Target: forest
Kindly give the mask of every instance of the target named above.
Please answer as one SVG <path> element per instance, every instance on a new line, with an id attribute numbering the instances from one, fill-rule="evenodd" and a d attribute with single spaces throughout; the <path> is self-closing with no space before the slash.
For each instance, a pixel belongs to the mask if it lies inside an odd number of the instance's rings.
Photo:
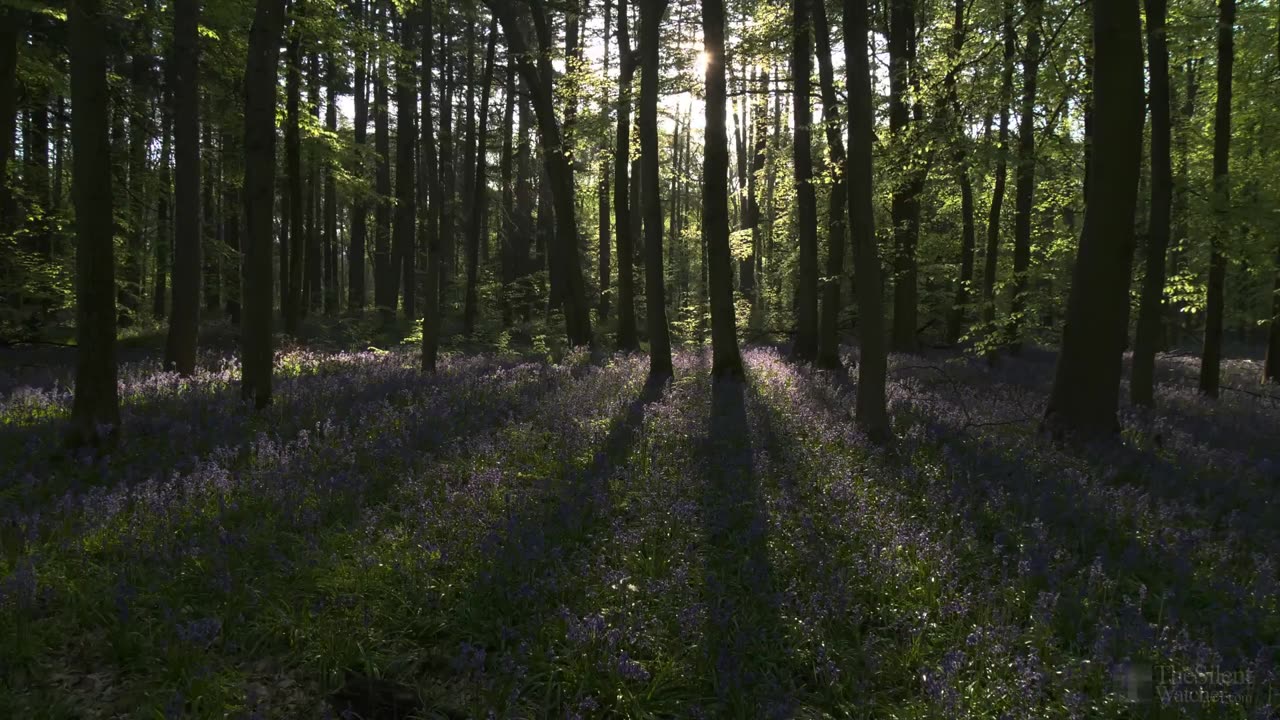
<path id="1" fill-rule="evenodd" d="M 1278 718 L 1280 702 L 1280 1 L 1261 0 L 0 0 L 0 718 L 1062 718 Z"/>

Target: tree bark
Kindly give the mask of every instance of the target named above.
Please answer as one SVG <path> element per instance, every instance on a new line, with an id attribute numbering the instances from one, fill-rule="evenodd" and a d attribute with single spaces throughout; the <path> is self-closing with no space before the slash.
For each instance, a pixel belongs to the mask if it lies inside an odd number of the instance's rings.
<path id="1" fill-rule="evenodd" d="M 350 225 L 350 245 L 348 255 L 348 312 L 357 315 L 364 312 L 367 293 L 365 279 L 366 268 L 365 261 L 368 228 L 368 202 L 362 193 L 355 193 L 352 202 Z M 363 160 L 367 139 L 369 101 L 367 92 L 368 78 L 368 50 L 357 40 L 353 40 L 353 53 L 355 57 L 353 139 L 356 146 L 351 171 L 356 177 L 363 177 L 365 172 Z M 354 4 L 355 14 L 354 21 L 357 31 L 364 31 L 365 0 L 356 0 Z"/>
<path id="2" fill-rule="evenodd" d="M 887 442 L 891 431 L 886 404 L 887 356 L 881 271 L 874 224 L 873 183 L 874 110 L 868 53 L 867 4 L 858 0 L 843 0 L 844 35 L 846 39 L 846 81 L 849 92 L 848 151 L 848 181 L 850 226 L 853 241 L 855 285 L 858 304 L 860 351 L 855 418 L 860 429 L 874 442 Z"/>
<path id="3" fill-rule="evenodd" d="M 658 379 L 674 375 L 666 313 L 664 269 L 662 239 L 662 214 L 660 192 L 657 110 L 660 66 L 659 59 L 660 25 L 668 4 L 667 0 L 651 0 L 641 5 L 640 63 L 641 79 L 638 126 L 641 149 L 641 190 L 644 221 L 647 331 L 650 345 L 650 376 Z"/>
<path id="4" fill-rule="evenodd" d="M 167 312 L 168 280 L 170 250 L 173 240 L 173 232 L 170 223 L 170 203 L 171 181 L 170 171 L 171 153 L 171 102 L 169 96 L 170 90 L 166 88 L 162 102 L 161 147 L 158 175 L 157 208 L 157 230 L 154 249 L 154 260 L 155 266 L 152 299 L 152 316 L 157 319 L 163 319 Z M 166 73 L 167 77 L 172 78 L 171 73 Z"/>
<path id="5" fill-rule="evenodd" d="M 0 232 L 9 230 L 14 219 L 11 214 L 13 200 L 8 181 L 8 161 L 13 155 L 13 144 L 17 106 L 17 89 L 16 74 L 18 63 L 18 47 L 25 36 L 29 13 L 15 7 L 6 6 L 0 9 Z"/>
<path id="6" fill-rule="evenodd" d="M 904 165 L 903 174 L 893 191 L 891 203 L 894 243 L 894 306 L 892 332 L 892 347 L 899 352 L 915 352 L 917 348 L 918 302 L 918 267 L 916 255 L 919 236 L 920 196 L 923 185 L 922 170 L 916 167 L 911 111 L 907 98 L 916 66 L 916 25 L 915 0 L 889 0 L 890 108 L 890 132 Z"/>
<path id="7" fill-rule="evenodd" d="M 71 446 L 109 447 L 118 436 L 120 419 L 117 384 L 115 293 L 112 204 L 112 170 L 109 133 L 109 93 L 107 79 L 107 27 L 100 0 L 72 0 L 69 11 L 69 38 L 72 94 L 73 192 L 76 215 L 76 313 L 77 363 L 70 429 L 67 438 Z M 177 14 L 185 12 L 181 2 Z"/>
<path id="8" fill-rule="evenodd" d="M 712 377 L 741 379 L 745 374 L 737 342 L 735 310 L 733 299 L 733 279 L 729 237 L 728 197 L 726 180 L 729 169 L 728 141 L 725 124 L 727 89 L 726 81 L 725 12 L 723 0 L 702 0 L 702 13 L 704 52 L 706 59 L 705 147 L 702 186 L 704 211 L 702 224 L 707 256 L 713 356 Z"/>
<path id="9" fill-rule="evenodd" d="M 956 287 L 955 302 L 949 317 L 947 334 L 949 343 L 958 342 L 964 327 L 970 301 L 969 296 L 975 262 L 976 240 L 975 200 L 970 174 L 970 164 L 965 120 L 960 103 L 958 91 L 958 76 L 963 48 L 967 38 L 966 15 L 968 4 L 966 0 L 955 0 L 951 55 L 951 66 L 945 81 L 951 118 L 954 147 L 953 159 L 957 181 L 961 191 L 962 239 L 960 258 L 960 273 Z"/>
<path id="10" fill-rule="evenodd" d="M 480 248 L 485 217 L 487 210 L 487 161 L 488 117 L 495 62 L 495 49 L 497 32 L 496 20 L 489 28 L 485 64 L 483 72 L 480 111 L 476 128 L 476 159 L 473 190 L 471 194 L 471 213 L 467 244 L 467 283 L 464 307 L 464 333 L 470 335 L 474 334 L 478 310 L 478 277 Z"/>
<path id="11" fill-rule="evenodd" d="M 609 151 L 607 138 L 602 141 L 599 171 L 600 176 L 597 187 L 598 229 L 598 248 L 599 319 L 602 324 L 607 321 L 610 313 L 611 257 L 612 239 L 610 225 L 610 179 L 609 174 L 610 166 Z M 603 75 L 608 78 L 611 58 L 608 38 L 612 17 L 612 0 L 605 0 L 604 15 L 604 40 Z M 606 93 L 602 93 L 601 108 L 601 115 L 607 126 L 609 118 L 609 105 Z"/>
<path id="12" fill-rule="evenodd" d="M 285 331 L 291 334 L 297 334 L 300 313 L 301 257 L 303 250 L 303 204 L 300 135 L 301 53 L 301 26 L 298 20 L 301 15 L 301 1 L 294 11 L 295 16 L 287 51 L 286 92 L 285 165 L 288 201 L 287 231 L 282 233 L 281 256 L 282 311 Z"/>
<path id="13" fill-rule="evenodd" d="M 983 278 L 983 307 L 982 318 L 988 346 L 987 358 L 989 362 L 994 362 L 998 356 L 996 351 L 997 341 L 1001 333 L 995 322 L 996 307 L 995 286 L 997 276 L 1000 245 L 1000 226 L 1007 185 L 1011 105 L 1013 101 L 1013 78 L 1016 49 L 1014 33 L 1014 11 L 1013 0 L 1004 0 L 1003 36 L 1004 50 L 1001 90 L 997 162 L 991 203 L 988 217 Z"/>
<path id="14" fill-rule="evenodd" d="M 823 289 L 822 312 L 820 320 L 817 366 L 835 370 L 841 367 L 839 352 L 839 316 L 841 308 L 841 282 L 844 271 L 844 254 L 847 241 L 847 207 L 848 193 L 845 187 L 845 177 L 847 173 L 845 151 L 841 130 L 840 106 L 836 94 L 831 55 L 829 20 L 823 0 L 810 0 L 816 40 L 828 154 L 834 180 L 830 188 L 828 230 L 828 254 Z"/>
<path id="15" fill-rule="evenodd" d="M 221 140 L 223 158 L 224 178 L 222 190 L 222 206 L 223 235 L 228 257 L 233 259 L 231 266 L 223 275 L 223 283 L 225 310 L 228 320 L 234 325 L 240 325 L 242 311 L 241 288 L 241 216 L 238 183 L 242 170 L 240 166 L 243 156 L 243 151 L 231 133 L 224 131 Z"/>
<path id="16" fill-rule="evenodd" d="M 245 155 L 244 208 L 247 233 L 244 272 L 244 316 L 242 326 L 242 399 L 253 399 L 256 407 L 263 408 L 271 403 L 273 353 L 272 334 L 272 227 L 276 132 L 275 125 L 277 70 L 285 0 L 259 0 L 250 32 L 245 79 L 244 145 Z"/>
<path id="17" fill-rule="evenodd" d="M 416 229 L 416 169 L 415 164 L 417 93 L 418 83 L 412 58 L 415 52 L 417 28 L 410 16 L 404 15 L 399 20 L 399 45 L 405 51 L 396 61 L 396 154 L 394 232 L 385 281 L 387 285 L 384 307 L 385 318 L 389 320 L 395 316 L 402 283 L 404 284 L 404 309 L 406 318 L 412 319 L 416 315 L 412 294 L 412 261 Z"/>
<path id="18" fill-rule="evenodd" d="M 332 317 L 338 314 L 339 295 L 336 249 L 337 241 L 337 199 L 335 175 L 337 171 L 336 163 L 332 159 L 326 158 L 324 163 L 323 260 L 323 302 L 325 314 Z M 336 137 L 337 133 L 337 116 L 336 93 L 337 73 L 333 55 L 329 54 L 326 59 L 326 90 L 325 127 L 327 131 Z"/>
<path id="19" fill-rule="evenodd" d="M 1040 26 L 1044 0 L 1024 0 L 1027 28 L 1027 37 L 1023 58 L 1023 90 L 1019 128 L 1018 162 L 1016 177 L 1014 267 L 1014 290 L 1009 323 L 1009 352 L 1013 355 L 1020 354 L 1023 342 L 1023 314 L 1026 308 L 1030 269 L 1032 213 L 1034 209 L 1036 139 L 1034 126 L 1037 85 L 1042 49 Z"/>
<path id="20" fill-rule="evenodd" d="M 394 316 L 396 297 L 391 294 L 391 261 L 392 203 L 390 130 L 389 125 L 389 95 L 386 53 L 380 53 L 375 84 L 374 114 L 376 167 L 375 172 L 375 191 L 377 196 L 375 210 L 374 267 L 374 290 L 375 304 L 383 321 L 388 323 Z M 376 23 L 380 35 L 384 21 L 380 16 Z"/>
<path id="21" fill-rule="evenodd" d="M 1168 43 L 1166 29 L 1167 0 L 1145 0 L 1150 78 L 1151 146 L 1151 211 L 1146 250 L 1146 270 L 1137 326 L 1130 384 L 1130 400 L 1136 405 L 1153 406 L 1155 355 L 1161 342 L 1166 268 L 1166 253 L 1171 233 L 1173 188 L 1171 110 Z"/>
<path id="22" fill-rule="evenodd" d="M 174 7 L 174 61 L 175 229 L 175 248 L 173 274 L 172 308 L 165 351 L 165 365 L 185 376 L 195 371 L 200 307 L 202 238 L 201 199 L 200 115 L 198 74 L 199 60 L 199 0 L 178 0 Z"/>
<path id="23" fill-rule="evenodd" d="M 435 64 L 434 43 L 434 15 L 431 3 L 425 3 L 422 8 L 423 18 L 422 78 L 421 82 L 422 104 L 420 130 L 423 162 L 420 167 L 430 188 L 424 227 L 418 228 L 427 254 L 427 261 L 423 289 L 425 312 L 423 316 L 423 337 L 421 367 L 424 372 L 435 373 L 437 366 L 441 319 L 441 308 L 438 284 L 440 273 L 440 219 L 444 192 L 437 160 L 436 134 L 433 127 L 432 78 L 431 67 Z"/>
<path id="24" fill-rule="evenodd" d="M 1137 200 L 1144 123 L 1143 60 L 1138 0 L 1111 0 L 1093 4 L 1093 33 L 1097 74 L 1094 88 L 1096 123 L 1094 170 L 1068 306 L 1061 351 L 1043 423 L 1058 438 L 1084 439 L 1117 434 L 1120 428 L 1117 417 L 1123 353 L 1128 325 L 1130 273 L 1134 248 L 1134 216 Z"/>
<path id="25" fill-rule="evenodd" d="M 790 355 L 795 360 L 813 362 L 818 358 L 818 265 L 816 196 L 813 181 L 811 138 L 812 118 L 810 95 L 812 44 L 810 36 L 809 0 L 792 0 L 792 70 L 794 117 L 793 161 L 797 200 L 798 252 L 796 326 L 796 336 Z"/>
<path id="26" fill-rule="evenodd" d="M 1229 158 L 1231 139 L 1232 78 L 1235 54 L 1234 49 L 1234 25 L 1236 17 L 1236 0 L 1219 0 L 1218 38 L 1217 101 L 1215 119 L 1213 164 L 1215 225 L 1210 241 L 1211 255 L 1206 304 L 1206 324 L 1199 382 L 1200 391 L 1211 397 L 1218 397 L 1223 327 L 1226 258 L 1222 247 L 1229 234 L 1230 198 Z"/>

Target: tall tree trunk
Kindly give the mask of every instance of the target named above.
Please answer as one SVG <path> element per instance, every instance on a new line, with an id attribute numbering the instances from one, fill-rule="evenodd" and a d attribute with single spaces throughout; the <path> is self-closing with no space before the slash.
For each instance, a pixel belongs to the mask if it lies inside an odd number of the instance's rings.
<path id="1" fill-rule="evenodd" d="M 674 375 L 665 305 L 665 294 L 657 121 L 658 86 L 660 78 L 659 49 L 661 20 L 668 6 L 667 0 L 652 0 L 641 5 L 641 25 L 639 55 L 641 78 L 638 125 L 641 148 L 641 199 L 644 220 L 647 328 L 650 346 L 650 376 L 660 378 Z"/>
<path id="2" fill-rule="evenodd" d="M 477 123 L 476 160 L 470 222 L 467 244 L 467 283 L 464 308 L 464 333 L 470 335 L 474 333 L 478 307 L 478 277 L 480 246 L 482 241 L 482 231 L 487 210 L 487 156 L 488 116 L 495 61 L 495 49 L 497 32 L 496 21 L 489 28 L 479 116 Z"/>
<path id="3" fill-rule="evenodd" d="M 1235 54 L 1234 49 L 1234 27 L 1236 16 L 1236 0 L 1219 0 L 1218 38 L 1217 99 L 1214 135 L 1214 153 L 1213 162 L 1215 227 L 1210 239 L 1211 255 L 1206 304 L 1206 324 L 1199 382 L 1200 391 L 1211 397 L 1218 397 L 1223 327 L 1226 258 L 1222 247 L 1229 234 L 1230 200 L 1229 158 L 1231 138 L 1231 111 L 1233 87 L 1232 78 Z"/>
<path id="4" fill-rule="evenodd" d="M 379 55 L 375 88 L 374 111 L 376 168 L 375 173 L 375 191 L 377 196 L 375 208 L 374 281 L 375 304 L 384 322 L 390 321 L 394 316 L 396 298 L 391 293 L 391 238 L 392 204 L 389 110 L 389 94 L 386 56 L 384 52 Z M 380 16 L 376 22 L 380 33 L 382 29 L 383 20 Z"/>
<path id="5" fill-rule="evenodd" d="M 515 150 L 515 115 L 516 73 L 514 62 L 509 60 L 507 64 L 504 95 L 503 138 L 499 171 L 502 195 L 501 199 L 500 250 L 501 306 L 503 327 L 509 327 L 514 323 L 513 300 L 514 283 L 517 273 L 517 257 L 515 251 L 517 243 L 517 231 L 514 178 Z"/>
<path id="6" fill-rule="evenodd" d="M 960 258 L 960 274 L 956 287 L 955 303 L 949 316 L 947 334 L 949 343 L 958 343 L 965 322 L 969 304 L 969 293 L 975 264 L 976 240 L 975 199 L 970 174 L 970 164 L 965 120 L 958 96 L 958 75 L 960 71 L 961 54 L 967 38 L 966 15 L 968 4 L 966 0 L 955 0 L 952 40 L 951 66 L 946 77 L 947 95 L 954 139 L 953 159 L 958 182 L 961 192 L 962 240 Z"/>
<path id="7" fill-rule="evenodd" d="M 200 307 L 202 237 L 201 224 L 201 166 L 199 122 L 200 118 L 198 73 L 199 61 L 199 0 L 178 0 L 174 7 L 174 43 L 172 59 L 174 63 L 175 229 L 175 248 L 173 274 L 172 308 L 165 351 L 165 365 L 184 375 L 190 375 L 195 369 Z"/>
<path id="8" fill-rule="evenodd" d="M 1014 263 L 1014 288 L 1009 327 L 1009 352 L 1014 355 L 1020 354 L 1023 337 L 1023 314 L 1026 309 L 1030 267 L 1032 215 L 1034 208 L 1036 142 L 1035 137 L 1035 106 L 1037 98 L 1037 84 L 1042 51 L 1040 27 L 1044 0 L 1024 0 L 1027 38 L 1023 58 L 1023 90 L 1019 128 L 1018 160 L 1016 178 Z"/>
<path id="9" fill-rule="evenodd" d="M 530 90 L 540 132 L 547 179 L 551 184 L 555 210 L 556 234 L 556 261 L 564 277 L 565 291 L 564 297 L 566 332 L 570 345 L 589 346 L 592 341 L 591 325 L 586 300 L 583 274 L 580 261 L 573 170 L 554 110 L 552 84 L 553 72 L 549 55 L 550 35 L 547 19 L 539 6 L 532 8 L 531 16 L 540 49 L 536 65 L 530 55 L 522 26 L 508 0 L 486 0 L 501 22 L 510 49 L 518 57 L 518 67 Z"/>
<path id="10" fill-rule="evenodd" d="M 208 152 L 201 152 L 201 167 L 205 175 L 200 187 L 201 191 L 199 204 L 200 230 L 203 240 L 202 255 L 203 265 L 202 294 L 207 317 L 215 318 L 221 302 L 219 231 L 219 214 L 215 197 L 215 189 L 218 183 L 217 153 L 215 148 L 212 122 L 207 117 L 202 125 L 203 146 Z"/>
<path id="11" fill-rule="evenodd" d="M 350 225 L 350 246 L 348 256 L 348 311 L 353 314 L 361 314 L 365 306 L 367 293 L 365 281 L 366 266 L 365 261 L 367 239 L 368 203 L 363 193 L 355 193 L 352 202 Z M 355 61 L 354 86 L 354 141 L 356 145 L 351 172 L 357 177 L 364 177 L 365 168 L 363 160 L 367 137 L 369 103 L 367 91 L 368 79 L 368 51 L 359 40 L 353 40 Z M 364 0 L 354 2 L 356 30 L 363 31 L 365 6 Z"/>
<path id="12" fill-rule="evenodd" d="M 272 227 L 276 132 L 275 127 L 277 70 L 284 11 L 284 0 L 258 0 L 249 40 L 245 79 L 244 125 L 245 141 L 244 213 L 247 232 L 243 290 L 244 312 L 241 340 L 242 399 L 253 399 L 256 407 L 263 408 L 271 403 L 273 350 L 272 341 Z"/>
<path id="13" fill-rule="evenodd" d="M 1016 50 L 1014 31 L 1014 9 L 1013 0 L 1004 0 L 1003 35 L 1004 51 L 1001 90 L 997 162 L 991 203 L 988 216 L 982 291 L 983 295 L 982 321 L 987 335 L 988 350 L 987 357 L 989 362 L 996 361 L 996 340 L 1001 334 L 995 323 L 996 300 L 995 285 L 997 276 L 1000 244 L 1000 226 L 1007 185 L 1011 107 L 1013 100 L 1013 79 Z"/>
<path id="14" fill-rule="evenodd" d="M 744 225 L 750 232 L 750 249 L 739 265 L 739 282 L 741 294 L 752 304 L 752 318 L 756 316 L 758 304 L 758 287 L 756 267 L 760 253 L 761 241 L 760 219 L 761 211 L 758 199 L 758 180 L 764 169 L 768 138 L 768 103 L 766 90 L 770 84 L 770 74 L 766 69 L 756 81 L 754 73 L 751 87 L 756 94 L 757 99 L 754 103 L 751 125 L 754 137 L 750 168 L 747 177 L 746 217 Z"/>
<path id="15" fill-rule="evenodd" d="M 17 87 L 18 47 L 25 36 L 29 15 L 28 11 L 6 5 L 0 9 L 0 232 L 9 230 L 12 222 L 13 201 L 8 181 L 8 161 L 13 155 L 13 143 L 17 105 Z"/>
<path id="16" fill-rule="evenodd" d="M 452 41 L 447 29 L 442 28 L 441 59 L 443 93 L 440 114 L 440 179 L 442 194 L 439 202 L 441 215 L 438 241 L 439 255 L 437 282 L 437 302 L 442 322 L 444 314 L 450 310 L 448 290 L 456 231 L 456 175 L 453 134 L 453 92 Z"/>
<path id="17" fill-rule="evenodd" d="M 335 162 L 326 157 L 324 164 L 323 281 L 324 287 L 323 302 L 325 315 L 336 316 L 338 312 L 339 294 L 336 263 L 337 227 L 337 198 L 335 177 L 337 170 Z M 337 124 L 336 85 L 338 78 L 333 56 L 329 54 L 325 59 L 326 73 L 325 84 L 326 88 L 325 129 L 334 136 L 337 136 Z"/>
<path id="18" fill-rule="evenodd" d="M 241 250 L 240 233 L 241 225 L 240 202 L 240 181 L 243 152 L 237 140 L 231 133 L 223 131 L 221 145 L 223 154 L 224 182 L 222 190 L 224 238 L 228 257 L 233 259 L 231 266 L 223 275 L 224 302 L 227 318 L 233 325 L 239 325 L 241 318 Z"/>
<path id="19" fill-rule="evenodd" d="M 887 442 L 891 431 L 886 404 L 887 356 L 881 271 L 874 224 L 873 180 L 874 112 L 868 46 L 867 4 L 858 0 L 844 0 L 843 17 L 846 42 L 846 81 L 849 91 L 848 152 L 848 181 L 850 226 L 853 241 L 855 284 L 858 306 L 860 351 L 855 418 L 860 429 L 875 442 Z"/>
<path id="20" fill-rule="evenodd" d="M 171 109 L 170 90 L 166 88 L 162 102 L 161 147 L 158 175 L 157 208 L 157 230 L 154 249 L 154 259 L 155 267 L 152 300 L 152 316 L 159 320 L 166 316 L 168 291 L 167 284 L 169 269 L 169 255 L 173 240 L 173 232 L 170 222 L 170 203 L 171 181 L 170 171 L 171 153 Z M 172 75 L 166 71 L 167 76 L 171 79 Z M 171 87 L 172 83 L 166 83 Z"/>
<path id="21" fill-rule="evenodd" d="M 794 111 L 794 134 L 793 151 L 797 204 L 798 247 L 796 327 L 795 341 L 790 354 L 793 359 L 808 362 L 816 361 L 818 348 L 818 265 L 816 196 L 813 181 L 811 138 L 812 118 L 810 99 L 810 86 L 812 47 L 808 7 L 810 0 L 792 0 L 792 72 Z"/>
<path id="22" fill-rule="evenodd" d="M 597 187 L 598 231 L 598 248 L 599 319 L 602 324 L 607 321 L 610 313 L 611 257 L 612 237 L 610 227 L 610 163 L 607 134 L 601 145 L 599 179 Z M 603 75 L 607 78 L 609 74 L 611 57 L 608 37 L 612 19 L 612 0 L 605 0 L 604 15 L 604 44 Z M 609 118 L 609 105 L 607 92 L 601 92 L 601 115 L 607 125 Z"/>
<path id="23" fill-rule="evenodd" d="M 432 78 L 432 67 L 435 63 L 434 44 L 434 15 L 431 3 L 425 3 L 422 9 L 423 26 L 422 71 L 421 87 L 422 101 L 420 130 L 423 159 L 420 176 L 429 184 L 428 205 L 425 214 L 425 223 L 419 230 L 427 256 L 423 293 L 425 308 L 423 323 L 422 370 L 426 372 L 436 372 L 437 366 L 441 318 L 441 309 L 438 285 L 440 273 L 440 219 L 443 189 L 437 159 L 436 135 L 433 127 Z"/>
<path id="24" fill-rule="evenodd" d="M 1151 143 L 1152 200 L 1146 252 L 1146 270 L 1137 326 L 1129 395 L 1133 404 L 1149 406 L 1154 404 L 1154 381 L 1155 355 L 1162 339 L 1161 329 L 1166 275 L 1165 257 L 1171 233 L 1173 189 L 1171 110 L 1168 47 L 1166 29 L 1167 0 L 1145 0 L 1150 78 L 1149 104 L 1152 120 Z"/>
<path id="25" fill-rule="evenodd" d="M 116 333 L 112 203 L 112 179 L 109 132 L 109 95 L 107 79 L 107 25 L 99 0 L 72 0 L 69 10 L 71 83 L 72 102 L 73 188 L 76 217 L 76 330 L 78 351 L 74 393 L 68 442 L 73 446 L 109 445 L 117 438 L 120 420 L 116 372 Z M 186 9 L 194 10 L 194 3 L 179 3 L 177 15 L 184 15 Z"/>
<path id="26" fill-rule="evenodd" d="M 1269 325 L 1268 342 L 1264 363 L 1263 382 L 1280 382 L 1280 242 L 1276 250 L 1276 263 L 1272 297 L 1272 313 Z M 1276 57 L 1278 74 L 1280 71 L 1280 17 L 1277 21 L 1277 52 Z"/>
<path id="27" fill-rule="evenodd" d="M 834 180 L 830 188 L 828 228 L 828 252 L 819 333 L 817 366 L 834 370 L 841 367 L 839 352 L 839 316 L 841 308 L 841 280 L 844 273 L 844 255 L 847 238 L 847 207 L 848 193 L 845 187 L 845 177 L 847 173 L 845 151 L 841 130 L 840 106 L 836 94 L 831 55 L 830 30 L 825 3 L 820 0 L 810 0 L 815 33 L 824 111 L 824 123 L 830 164 Z"/>
<path id="28" fill-rule="evenodd" d="M 705 147 L 702 186 L 704 210 L 702 226 L 707 255 L 713 355 L 712 372 L 714 377 L 743 378 L 744 370 L 737 342 L 735 311 L 733 299 L 733 279 L 729 237 L 728 197 L 726 180 L 729 169 L 728 141 L 725 124 L 727 93 L 725 61 L 726 57 L 725 38 L 726 24 L 724 0 L 702 0 L 704 54 L 706 61 Z"/>
<path id="29" fill-rule="evenodd" d="M 1093 4 L 1093 32 L 1097 73 L 1094 91 L 1096 119 L 1095 156 L 1083 230 L 1069 298 L 1061 352 L 1045 416 L 1045 427 L 1059 437 L 1087 438 L 1119 433 L 1117 415 L 1123 355 L 1128 323 L 1129 289 L 1134 243 L 1134 216 L 1137 200 L 1144 123 L 1143 60 L 1138 0 L 1110 0 Z"/>
<path id="30" fill-rule="evenodd" d="M 305 197 L 306 209 L 306 245 L 304 271 L 305 277 L 303 284 L 305 288 L 303 302 L 304 313 L 322 310 L 323 295 L 322 290 L 321 213 L 321 161 L 318 150 L 314 143 L 307 143 L 307 189 Z M 318 54 L 314 51 L 308 55 L 308 102 L 316 127 L 320 125 L 320 67 Z"/>
<path id="31" fill-rule="evenodd" d="M 414 152 L 417 141 L 415 126 L 418 83 L 412 58 L 416 50 L 416 29 L 412 20 L 406 16 L 400 18 L 399 43 L 406 53 L 400 55 L 396 64 L 396 154 L 394 232 L 386 279 L 388 288 L 384 308 L 387 320 L 394 317 L 400 292 L 401 280 L 405 280 L 405 301 L 404 308 L 407 318 L 412 319 L 416 312 L 411 301 L 412 275 L 407 271 L 411 270 L 416 228 L 416 173 Z"/>
<path id="32" fill-rule="evenodd" d="M 916 27 L 915 0 L 889 0 L 890 108 L 890 132 L 905 164 L 905 172 L 892 193 L 891 210 L 894 227 L 894 305 L 892 335 L 892 347 L 899 352 L 914 352 L 917 348 L 918 294 L 918 266 L 916 257 L 919 233 L 919 198 L 922 188 L 922 170 L 917 167 L 916 151 L 912 146 L 915 135 L 911 128 L 911 111 L 908 96 L 916 65 Z"/>
<path id="33" fill-rule="evenodd" d="M 301 257 L 303 250 L 303 210 L 300 131 L 301 93 L 301 38 L 302 28 L 299 20 L 302 8 L 300 0 L 295 10 L 286 57 L 287 66 L 286 79 L 285 170 L 287 183 L 288 229 L 282 234 L 281 255 L 282 313 L 286 333 L 297 334 L 300 315 Z M 287 235 L 287 244 L 283 239 Z"/>

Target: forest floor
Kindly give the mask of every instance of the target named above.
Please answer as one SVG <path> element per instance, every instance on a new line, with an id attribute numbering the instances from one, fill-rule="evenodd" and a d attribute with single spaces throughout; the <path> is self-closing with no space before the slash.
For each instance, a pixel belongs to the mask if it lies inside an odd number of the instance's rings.
<path id="1" fill-rule="evenodd" d="M 556 363 L 496 354 L 448 354 L 435 376 L 421 376 L 413 349 L 351 352 L 296 348 L 280 354 L 274 405 L 255 413 L 240 402 L 234 353 L 211 350 L 193 379 L 162 373 L 154 359 L 130 359 L 121 367 L 123 442 L 107 458 L 66 454 L 59 439 L 71 399 L 57 372 L 27 367 L 0 376 L 0 717 L 31 717 L 363 717 L 1120 718 L 1137 716 L 1271 718 L 1280 704 L 1280 613 L 1276 566 L 1280 553 L 1280 398 L 1256 384 L 1257 362 L 1227 361 L 1222 399 L 1208 402 L 1195 392 L 1195 360 L 1161 357 L 1156 411 L 1124 408 L 1124 445 L 1080 451 L 1051 445 L 1035 431 L 1053 368 L 1051 355 L 1032 353 L 995 368 L 955 355 L 892 358 L 890 400 L 897 441 L 887 450 L 868 445 L 851 420 L 856 372 L 830 374 L 791 364 L 770 347 L 747 349 L 747 383 L 712 383 L 707 352 L 680 351 L 673 383 L 649 384 L 645 357 L 571 354 Z"/>

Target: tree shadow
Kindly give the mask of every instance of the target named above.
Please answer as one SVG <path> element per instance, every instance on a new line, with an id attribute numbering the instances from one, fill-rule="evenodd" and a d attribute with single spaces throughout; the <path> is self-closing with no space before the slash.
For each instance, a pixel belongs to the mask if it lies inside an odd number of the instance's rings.
<path id="1" fill-rule="evenodd" d="M 785 671 L 773 662 L 787 653 L 786 634 L 781 623 L 779 598 L 768 553 L 769 526 L 754 461 L 745 395 L 746 382 L 732 379 L 714 380 L 705 450 L 705 487 L 701 505 L 706 546 L 704 600 L 708 613 L 705 634 L 705 650 L 712 668 L 711 680 L 721 715 L 739 717 L 787 717 L 793 712 L 790 688 L 784 687 Z"/>

